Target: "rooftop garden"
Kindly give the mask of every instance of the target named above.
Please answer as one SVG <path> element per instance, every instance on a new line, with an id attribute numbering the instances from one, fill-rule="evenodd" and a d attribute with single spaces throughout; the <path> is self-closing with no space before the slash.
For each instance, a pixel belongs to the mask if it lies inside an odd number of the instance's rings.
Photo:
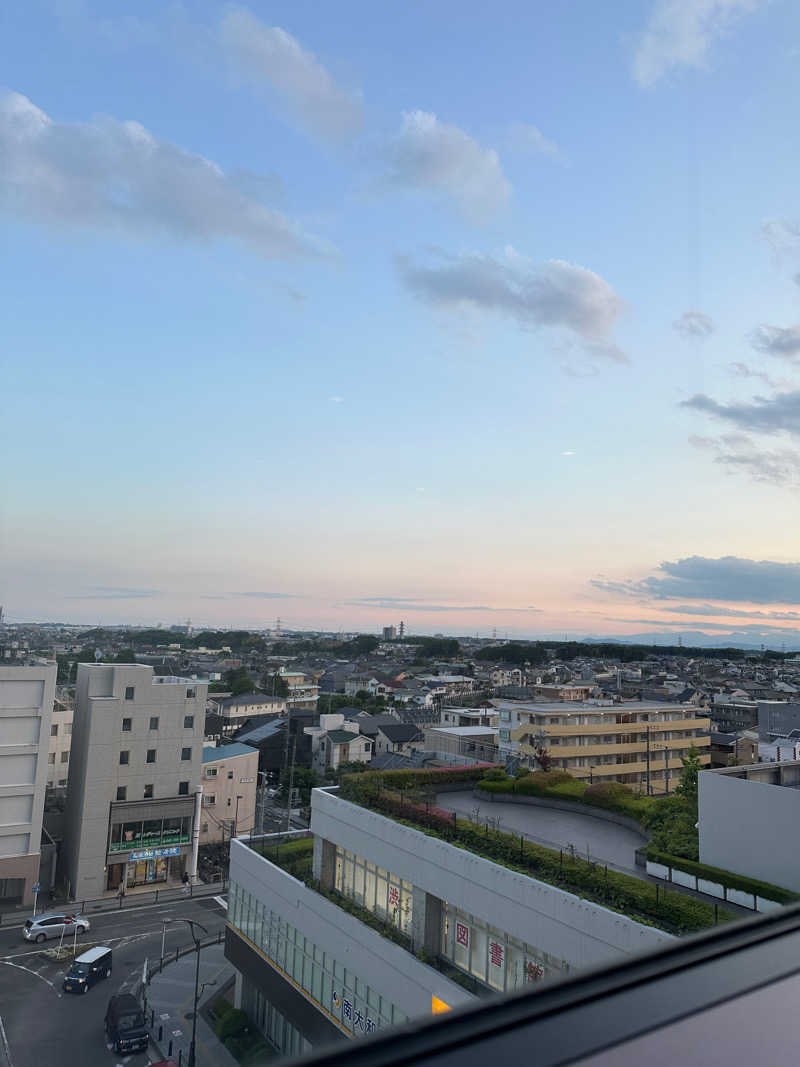
<path id="1" fill-rule="evenodd" d="M 737 917 L 730 910 L 610 869 L 604 865 L 527 841 L 523 836 L 480 825 L 460 815 L 436 807 L 431 798 L 441 786 L 456 783 L 496 792 L 515 792 L 526 779 L 508 779 L 500 769 L 472 768 L 368 773 L 343 777 L 339 795 L 346 799 L 525 874 L 648 924 L 678 935 L 691 933 Z M 551 775 L 547 782 L 533 774 L 533 788 L 562 788 L 556 795 L 582 801 L 581 782 Z M 607 796 L 600 806 L 611 807 L 611 799 Z M 616 798 L 623 807 L 628 798 Z M 595 802 L 603 796 L 594 792 Z M 631 803 L 639 799 L 630 794 Z"/>

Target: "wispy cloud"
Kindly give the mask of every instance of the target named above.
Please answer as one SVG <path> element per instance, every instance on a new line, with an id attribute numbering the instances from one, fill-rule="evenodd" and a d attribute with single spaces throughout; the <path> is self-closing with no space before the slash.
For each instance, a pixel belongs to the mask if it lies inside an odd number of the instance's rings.
<path id="1" fill-rule="evenodd" d="M 396 597 L 384 596 L 380 597 L 365 597 L 344 602 L 349 606 L 367 607 L 410 612 L 466 612 L 499 613 L 505 614 L 512 613 L 540 614 L 542 610 L 532 606 L 521 608 L 495 607 L 484 605 L 474 605 L 453 603 L 449 604 L 439 604 L 426 601 Z"/>
<path id="2" fill-rule="evenodd" d="M 714 600 L 761 604 L 800 604 L 800 563 L 789 563 L 767 560 L 754 560 L 732 556 L 716 558 L 693 556 L 674 561 L 664 561 L 658 565 L 656 575 L 640 579 L 611 580 L 604 578 L 592 579 L 590 584 L 603 591 L 641 599 Z"/>
<path id="3" fill-rule="evenodd" d="M 263 599 L 296 599 L 300 596 L 296 594 L 289 594 L 276 592 L 254 591 L 245 591 L 243 592 L 233 592 L 229 595 L 236 597 Z"/>
<path id="4" fill-rule="evenodd" d="M 681 406 L 695 410 L 736 426 L 740 430 L 770 434 L 785 432 L 795 435 L 800 433 L 800 390 L 775 394 L 771 397 L 754 396 L 751 402 L 722 404 L 705 394 L 697 394 L 689 399 L 681 402 Z"/>
<path id="5" fill-rule="evenodd" d="M 656 0 L 646 26 L 637 39 L 633 60 L 633 77 L 641 87 L 649 87 L 672 70 L 682 67 L 702 68 L 706 66 L 711 48 L 715 40 L 730 31 L 740 17 L 755 10 L 759 0 Z"/>
<path id="6" fill-rule="evenodd" d="M 522 122 L 512 122 L 508 129 L 508 139 L 510 147 L 518 151 L 538 154 L 555 160 L 562 161 L 564 157 L 561 149 L 555 142 L 549 139 L 534 125 Z"/>
<path id="7" fill-rule="evenodd" d="M 0 202 L 14 219 L 124 233 L 131 236 L 164 235 L 179 241 L 206 242 L 217 239 L 234 239 L 266 257 L 331 254 L 332 246 L 304 232 L 300 226 L 239 188 L 236 179 L 212 162 L 166 141 L 161 141 L 137 122 L 104 117 L 85 123 L 66 124 L 53 120 L 23 95 L 13 92 L 0 93 Z"/>
<path id="8" fill-rule="evenodd" d="M 800 354 L 800 325 L 795 325 L 784 328 L 770 325 L 762 324 L 751 335 L 751 344 L 756 350 L 768 355 L 781 357 L 794 361 Z"/>
<path id="9" fill-rule="evenodd" d="M 328 141 L 339 142 L 352 138 L 360 131 L 363 120 L 363 106 L 361 93 L 340 87 L 321 62 L 284 28 L 265 24 L 246 7 L 234 7 L 225 14 L 219 28 L 219 39 L 223 49 L 237 69 L 254 82 L 267 84 L 280 94 L 293 114 L 310 132 Z"/>
<path id="10" fill-rule="evenodd" d="M 793 449 L 768 448 L 757 444 L 745 434 L 724 434 L 717 438 L 691 435 L 688 441 L 695 446 L 713 453 L 715 462 L 725 469 L 729 474 L 743 474 L 758 482 L 792 490 L 800 489 L 800 452 Z"/>
<path id="11" fill-rule="evenodd" d="M 620 362 L 628 362 L 627 357 L 611 339 L 611 332 L 624 307 L 622 300 L 607 281 L 591 270 L 560 260 L 552 260 L 536 265 L 509 247 L 500 258 L 477 254 L 449 256 L 439 252 L 430 264 L 421 265 L 404 256 L 395 261 L 400 277 L 410 292 L 429 303 L 448 309 L 472 308 L 509 317 L 525 328 L 536 326 L 564 328 L 576 335 L 591 354 Z"/>
<path id="12" fill-rule="evenodd" d="M 714 321 L 707 315 L 697 310 L 690 310 L 685 312 L 673 323 L 673 327 L 686 338 L 705 339 L 714 331 Z"/>
<path id="13" fill-rule="evenodd" d="M 474 221 L 483 222 L 506 206 L 511 194 L 511 186 L 505 177 L 496 150 L 485 147 L 457 126 L 443 122 L 434 114 L 419 110 L 404 113 L 401 130 L 385 149 L 388 170 L 381 180 L 380 185 L 447 196 L 456 201 L 466 215 Z"/>
<path id="14" fill-rule="evenodd" d="M 776 253 L 781 253 L 794 251 L 800 248 L 800 223 L 786 219 L 769 219 L 762 224 L 762 235 Z"/>
<path id="15" fill-rule="evenodd" d="M 162 590 L 129 588 L 125 587 L 108 587 L 100 586 L 91 588 L 86 593 L 69 595 L 63 598 L 71 600 L 107 600 L 130 599 L 148 599 L 164 595 Z"/>
<path id="16" fill-rule="evenodd" d="M 775 621 L 800 621 L 800 612 L 790 611 L 773 611 L 767 612 L 729 608 L 706 603 L 691 605 L 664 605 L 660 610 L 671 613 L 698 616 L 725 617 L 763 619 Z"/>

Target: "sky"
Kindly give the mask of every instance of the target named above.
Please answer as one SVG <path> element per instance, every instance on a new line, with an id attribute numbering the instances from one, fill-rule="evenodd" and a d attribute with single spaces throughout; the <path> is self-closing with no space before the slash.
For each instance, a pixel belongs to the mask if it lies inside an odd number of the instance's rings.
<path id="1" fill-rule="evenodd" d="M 368 631 L 403 620 L 410 632 L 524 636 L 732 631 L 774 644 L 800 631 L 800 381 L 800 190 L 797 183 L 800 9 L 792 0 L 576 0 L 569 4 L 422 2 L 129 3 L 29 0 L 0 11 L 1 473 L 0 595 L 8 620 L 267 627 Z"/>

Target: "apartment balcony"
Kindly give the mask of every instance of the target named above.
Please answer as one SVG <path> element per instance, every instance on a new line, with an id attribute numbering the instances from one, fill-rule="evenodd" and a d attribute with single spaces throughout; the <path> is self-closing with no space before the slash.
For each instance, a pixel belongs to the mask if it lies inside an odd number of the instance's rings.
<path id="1" fill-rule="evenodd" d="M 674 731 L 708 733 L 710 729 L 710 721 L 707 717 L 689 718 L 682 717 L 656 722 L 609 722 L 597 724 L 567 725 L 548 725 L 535 722 L 531 724 L 525 723 L 511 730 L 511 739 L 519 742 L 527 736 L 543 736 L 546 742 L 555 737 L 598 736 L 615 736 L 627 734 L 650 734 L 651 742 L 661 734 Z"/>
<path id="2" fill-rule="evenodd" d="M 579 757 L 598 758 L 627 754 L 642 753 L 645 759 L 646 747 L 646 740 L 622 744 L 612 742 L 597 744 L 575 745 L 555 744 L 551 738 L 547 749 L 553 759 L 567 759 Z M 665 745 L 669 750 L 686 749 L 692 745 L 701 750 L 711 745 L 709 735 L 697 737 L 693 732 L 684 737 L 666 740 L 651 741 L 651 760 L 657 752 L 662 758 Z"/>

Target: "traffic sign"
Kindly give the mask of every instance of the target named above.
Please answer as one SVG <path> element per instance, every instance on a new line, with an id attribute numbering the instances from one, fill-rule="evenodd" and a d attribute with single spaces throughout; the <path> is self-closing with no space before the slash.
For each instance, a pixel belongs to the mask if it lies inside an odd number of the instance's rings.
<path id="1" fill-rule="evenodd" d="M 38 881 L 34 884 L 32 892 L 37 893 L 40 891 L 40 882 Z"/>

